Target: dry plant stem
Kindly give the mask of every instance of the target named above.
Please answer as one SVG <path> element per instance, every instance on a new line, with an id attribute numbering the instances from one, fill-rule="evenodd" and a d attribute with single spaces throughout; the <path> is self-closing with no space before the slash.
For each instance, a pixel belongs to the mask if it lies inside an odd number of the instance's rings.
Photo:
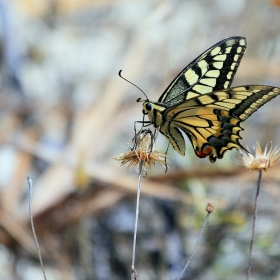
<path id="1" fill-rule="evenodd" d="M 178 280 L 180 280 L 183 276 L 188 267 L 188 266 L 196 252 L 197 247 L 200 242 L 204 229 L 206 225 L 207 220 L 211 213 L 207 213 L 206 217 L 205 218 L 204 222 L 199 235 L 194 249 L 189 259 L 180 275 L 177 279 Z"/>
<path id="2" fill-rule="evenodd" d="M 257 216 L 258 202 L 259 195 L 260 189 L 260 185 L 262 177 L 262 170 L 259 170 L 259 174 L 258 178 L 256 195 L 255 200 L 254 213 L 252 229 L 252 237 L 250 247 L 249 264 L 248 263 L 247 275 L 246 279 L 249 280 L 251 271 L 252 261 L 253 255 L 253 251 L 255 235 L 255 229 Z"/>
<path id="3" fill-rule="evenodd" d="M 141 160 L 139 164 L 139 168 L 138 183 L 137 195 L 136 208 L 135 220 L 134 235 L 133 244 L 132 263 L 131 268 L 132 272 L 131 276 L 131 280 L 135 280 L 137 276 L 137 273 L 135 267 L 135 257 L 136 243 L 137 229 L 138 223 L 139 207 L 140 195 L 141 183 L 142 173 L 143 161 Z"/>
<path id="4" fill-rule="evenodd" d="M 29 187 L 29 211 L 31 226 L 32 231 L 36 247 L 40 263 L 43 274 L 45 280 L 47 280 L 47 279 L 44 268 L 43 262 L 40 251 L 38 241 L 36 235 L 35 229 L 33 221 L 32 208 L 32 188 L 33 190 L 32 183 L 32 179 L 29 175 L 27 178 L 27 179 Z"/>

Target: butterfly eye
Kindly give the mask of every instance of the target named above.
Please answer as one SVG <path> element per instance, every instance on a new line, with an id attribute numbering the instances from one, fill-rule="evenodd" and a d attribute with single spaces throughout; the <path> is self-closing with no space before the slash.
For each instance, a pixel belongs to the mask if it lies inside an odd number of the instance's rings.
<path id="1" fill-rule="evenodd" d="M 153 108 L 152 107 L 150 103 L 147 103 L 146 106 L 145 106 L 147 111 L 149 111 Z"/>

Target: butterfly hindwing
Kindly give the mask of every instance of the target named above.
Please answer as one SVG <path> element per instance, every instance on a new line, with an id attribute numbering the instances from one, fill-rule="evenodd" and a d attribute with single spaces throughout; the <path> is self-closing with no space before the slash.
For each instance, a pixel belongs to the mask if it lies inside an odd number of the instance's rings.
<path id="1" fill-rule="evenodd" d="M 172 142 L 176 142 L 176 137 L 177 135 L 168 130 L 168 127 L 174 127 L 184 132 L 190 140 L 198 157 L 208 157 L 212 163 L 218 158 L 222 158 L 224 153 L 228 150 L 235 148 L 240 149 L 245 149 L 239 142 L 241 138 L 239 134 L 242 129 L 240 123 L 246 119 L 260 107 L 273 98 L 280 94 L 280 88 L 268 86 L 242 86 L 215 92 L 196 97 L 175 106 L 167 108 L 164 112 L 165 126 L 160 127 L 160 132 L 163 128 L 165 136 L 172 138 Z M 178 145 L 175 150 L 181 154 L 184 154 Z M 182 141 L 179 136 L 180 142 Z"/>
<path id="2" fill-rule="evenodd" d="M 162 94 L 158 101 L 167 105 L 170 106 L 177 104 L 187 99 L 203 94 L 228 88 L 231 84 L 237 69 L 245 51 L 247 46 L 246 38 L 242 37 L 230 37 L 219 42 L 207 50 L 181 71 Z"/>

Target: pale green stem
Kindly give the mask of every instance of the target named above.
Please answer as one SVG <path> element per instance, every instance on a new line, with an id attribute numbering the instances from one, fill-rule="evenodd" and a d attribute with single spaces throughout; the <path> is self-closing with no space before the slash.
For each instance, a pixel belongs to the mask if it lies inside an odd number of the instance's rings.
<path id="1" fill-rule="evenodd" d="M 136 209 L 135 218 L 134 235 L 133 244 L 132 263 L 131 268 L 132 272 L 131 276 L 131 280 L 135 280 L 137 277 L 137 272 L 135 268 L 135 258 L 136 244 L 137 228 L 138 224 L 139 208 L 140 195 L 141 183 L 142 173 L 143 161 L 141 160 L 139 164 L 139 168 L 138 183 L 137 194 Z"/>
<path id="2" fill-rule="evenodd" d="M 29 187 L 29 211 L 31 226 L 32 231 L 36 247 L 40 263 L 43 275 L 45 280 L 47 280 L 47 279 L 44 268 L 43 261 L 41 255 L 37 238 L 33 221 L 32 208 L 32 188 L 33 190 L 32 184 L 32 180 L 31 176 L 28 176 L 27 179 Z"/>
<path id="3" fill-rule="evenodd" d="M 177 279 L 178 280 L 180 280 L 184 274 L 188 267 L 188 266 L 190 263 L 192 259 L 196 252 L 197 247 L 200 242 L 204 229 L 206 225 L 207 220 L 211 213 L 208 212 L 206 216 L 202 227 L 196 243 L 196 244 L 192 253 L 183 270 L 180 275 Z"/>
<path id="4" fill-rule="evenodd" d="M 255 200 L 254 213 L 252 229 L 252 236 L 250 246 L 249 262 L 247 271 L 247 275 L 246 279 L 249 280 L 250 278 L 251 269 L 252 265 L 253 252 L 255 235 L 255 229 L 257 216 L 258 202 L 259 197 L 260 187 L 262 176 L 262 170 L 260 170 L 259 173 L 257 185 L 256 195 Z"/>

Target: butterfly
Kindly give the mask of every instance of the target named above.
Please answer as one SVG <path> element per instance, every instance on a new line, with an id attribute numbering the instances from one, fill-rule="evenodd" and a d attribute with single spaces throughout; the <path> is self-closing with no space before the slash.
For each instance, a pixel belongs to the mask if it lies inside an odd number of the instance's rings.
<path id="1" fill-rule="evenodd" d="M 241 138 L 240 133 L 243 129 L 240 124 L 260 107 L 273 98 L 280 94 L 280 88 L 271 86 L 259 85 L 242 86 L 230 88 L 233 79 L 247 46 L 247 40 L 243 37 L 236 36 L 222 40 L 211 47 L 199 56 L 179 73 L 162 94 L 157 102 L 152 102 L 148 98 L 143 101 L 143 114 L 148 116 L 149 121 L 145 124 L 152 124 L 162 134 L 166 137 L 176 152 L 183 156 L 185 155 L 185 141 L 182 133 L 186 134 L 190 141 L 196 154 L 200 158 L 209 158 L 210 162 L 215 162 L 217 158 L 222 159 L 225 152 L 234 148 L 247 150 L 238 142 Z"/>

